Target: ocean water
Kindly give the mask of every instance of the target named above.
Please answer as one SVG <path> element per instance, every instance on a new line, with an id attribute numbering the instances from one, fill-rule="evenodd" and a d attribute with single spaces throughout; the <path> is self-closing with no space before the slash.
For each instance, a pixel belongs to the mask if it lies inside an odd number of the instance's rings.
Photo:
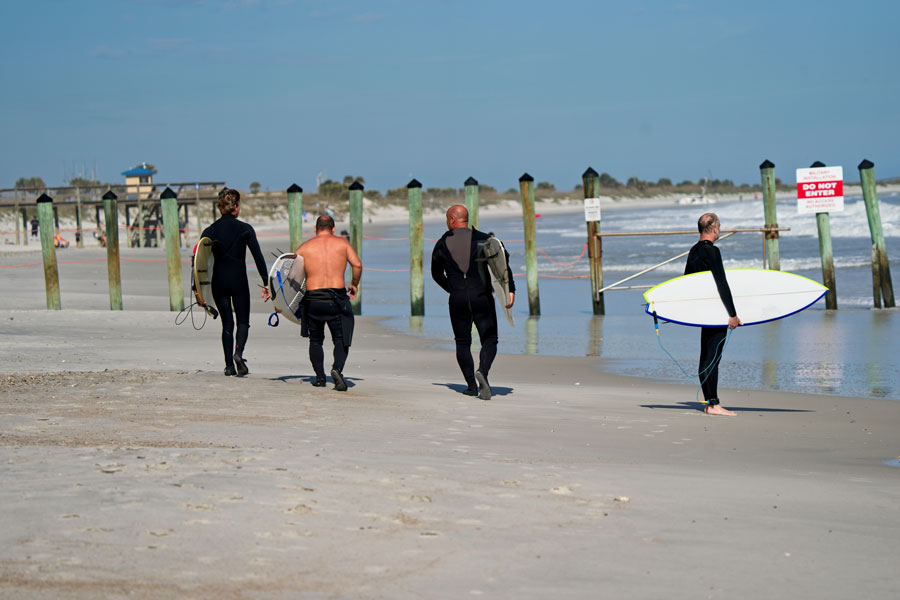
<path id="1" fill-rule="evenodd" d="M 729 388 L 775 390 L 823 394 L 900 399 L 900 312 L 895 309 L 873 309 L 870 237 L 864 203 L 859 195 L 845 197 L 845 211 L 830 216 L 838 305 L 838 311 L 825 311 L 824 299 L 806 311 L 780 321 L 737 329 L 729 340 L 720 369 L 720 386 Z M 482 219 L 480 229 L 493 232 L 505 242 L 519 290 L 513 312 L 517 322 L 514 328 L 500 318 L 500 352 L 569 356 L 596 356 L 604 359 L 600 368 L 619 374 L 647 377 L 663 381 L 697 381 L 682 374 L 696 369 L 700 330 L 672 324 L 661 325 L 659 338 L 655 335 L 651 318 L 644 314 L 643 290 L 612 290 L 605 293 L 605 316 L 592 315 L 587 255 L 580 258 L 587 237 L 583 214 L 541 216 L 537 222 L 538 261 L 541 317 L 528 317 L 522 218 Z M 363 314 L 389 317 L 387 324 L 401 331 L 447 342 L 441 346 L 452 349 L 452 335 L 447 314 L 447 295 L 426 275 L 426 317 L 409 318 L 408 226 L 391 227 L 382 239 L 365 239 L 363 247 L 364 274 Z M 761 227 L 764 223 L 762 200 L 749 198 L 743 201 L 702 205 L 675 205 L 659 208 L 623 205 L 603 213 L 601 232 L 694 230 L 698 216 L 708 210 L 718 213 L 723 229 Z M 603 278 L 606 285 L 688 250 L 698 235 L 603 238 Z M 777 206 L 778 224 L 791 230 L 780 234 L 779 247 L 781 269 L 823 281 L 815 215 L 797 215 L 795 201 L 782 201 Z M 763 267 L 763 234 L 740 233 L 719 242 L 726 268 Z M 893 279 L 900 283 L 900 194 L 881 194 L 879 203 Z M 679 259 L 624 285 L 654 285 L 683 273 L 684 259 Z M 443 225 L 426 226 L 425 237 L 434 240 L 443 233 Z M 426 241 L 426 270 L 434 242 Z"/>

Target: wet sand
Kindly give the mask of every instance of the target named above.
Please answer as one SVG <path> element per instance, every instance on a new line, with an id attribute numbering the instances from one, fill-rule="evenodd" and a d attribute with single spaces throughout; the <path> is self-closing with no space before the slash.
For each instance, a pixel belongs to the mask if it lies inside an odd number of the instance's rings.
<path id="1" fill-rule="evenodd" d="M 223 377 L 218 321 L 196 331 L 165 310 L 166 289 L 153 282 L 158 264 L 134 262 L 123 274 L 126 312 L 106 311 L 105 262 L 67 264 L 62 283 L 64 311 L 44 311 L 42 270 L 7 269 L 0 297 L 0 596 L 7 598 L 599 598 L 897 598 L 900 588 L 895 572 L 900 545 L 900 470 L 885 463 L 900 456 L 900 403 L 888 400 L 723 390 L 738 418 L 707 417 L 694 402 L 695 388 L 604 374 L 598 359 L 500 355 L 490 376 L 496 395 L 490 402 L 464 396 L 453 353 L 423 339 L 391 332 L 372 317 L 361 317 L 345 374 L 353 386 L 346 393 L 311 387 L 305 341 L 294 326 L 267 327 L 261 304 L 255 304 L 247 356 L 252 374 L 242 379 Z"/>

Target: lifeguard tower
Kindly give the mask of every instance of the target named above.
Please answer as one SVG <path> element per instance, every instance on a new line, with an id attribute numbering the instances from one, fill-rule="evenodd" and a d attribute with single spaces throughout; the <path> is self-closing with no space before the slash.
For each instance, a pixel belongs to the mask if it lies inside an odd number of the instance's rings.
<path id="1" fill-rule="evenodd" d="M 157 245 L 158 241 L 156 236 L 159 218 L 158 205 L 151 205 L 147 211 L 143 205 L 143 201 L 152 198 L 154 188 L 152 179 L 157 170 L 143 162 L 129 170 L 122 172 L 126 179 L 126 198 L 137 202 L 137 214 L 134 221 L 131 225 L 130 237 L 132 237 L 131 246 L 140 246 Z M 152 235 L 147 235 L 149 230 Z"/>

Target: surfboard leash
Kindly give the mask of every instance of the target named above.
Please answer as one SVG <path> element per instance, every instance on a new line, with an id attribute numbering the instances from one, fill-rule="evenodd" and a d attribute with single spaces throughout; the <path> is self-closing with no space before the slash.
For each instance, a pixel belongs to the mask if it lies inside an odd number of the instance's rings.
<path id="1" fill-rule="evenodd" d="M 194 301 L 175 316 L 175 325 L 181 325 L 187 318 L 190 315 L 193 328 L 198 331 L 204 327 L 207 320 L 208 314 L 204 308 L 203 312 L 204 318 L 199 327 L 196 324 L 193 312 L 193 306 L 201 306 L 195 301 Z"/>
<path id="2" fill-rule="evenodd" d="M 271 327 L 276 327 L 280 324 L 280 319 L 277 311 L 273 311 L 270 315 L 268 321 L 268 325 Z M 278 282 L 278 286 L 283 298 L 284 296 L 283 284 L 280 270 L 276 272 Z M 274 296 L 273 299 L 272 297 L 274 307 Z M 274 324 L 273 321 L 273 316 L 274 318 Z"/>
<path id="3" fill-rule="evenodd" d="M 659 331 L 659 324 L 656 311 L 652 311 L 655 331 L 659 346 L 669 357 L 676 365 L 685 377 L 691 379 L 702 376 L 706 371 L 706 375 L 701 381 L 696 395 L 697 401 L 706 404 L 706 400 L 700 400 L 699 395 L 705 383 L 715 367 L 719 364 L 733 332 L 730 328 L 726 333 L 726 337 L 718 344 L 714 353 L 714 358 L 707 367 L 695 374 L 688 373 L 671 353 L 666 349 L 662 343 Z"/>

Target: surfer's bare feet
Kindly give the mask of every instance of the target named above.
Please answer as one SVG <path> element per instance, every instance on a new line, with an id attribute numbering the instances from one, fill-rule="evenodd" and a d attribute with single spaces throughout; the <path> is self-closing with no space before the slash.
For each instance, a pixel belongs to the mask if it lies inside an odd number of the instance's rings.
<path id="1" fill-rule="evenodd" d="M 246 362 L 242 357 L 241 353 L 235 352 L 233 357 L 236 369 L 237 376 L 241 377 L 246 376 L 249 372 Z"/>
<path id="2" fill-rule="evenodd" d="M 341 373 L 335 369 L 332 369 L 331 372 L 332 377 L 335 384 L 335 390 L 340 391 L 346 391 L 348 386 Z"/>
<path id="3" fill-rule="evenodd" d="M 704 412 L 711 415 L 736 417 L 738 413 L 726 409 L 719 404 L 709 405 L 705 407 Z"/>

